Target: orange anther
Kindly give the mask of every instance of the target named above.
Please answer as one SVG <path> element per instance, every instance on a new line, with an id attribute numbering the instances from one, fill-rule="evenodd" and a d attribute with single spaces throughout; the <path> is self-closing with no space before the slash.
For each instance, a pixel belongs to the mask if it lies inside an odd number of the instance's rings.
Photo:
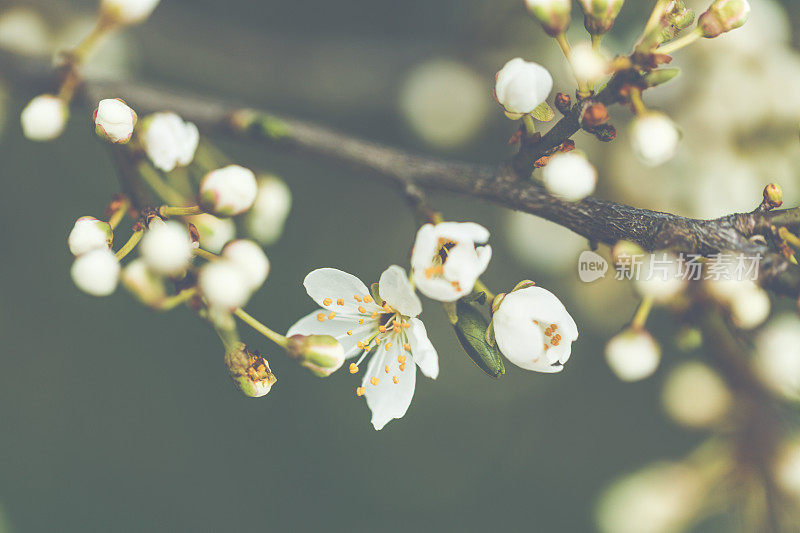
<path id="1" fill-rule="evenodd" d="M 342 306 L 344 305 L 344 300 L 343 298 L 339 298 L 337 301 L 337 305 Z"/>
<path id="2" fill-rule="evenodd" d="M 388 373 L 390 372 L 390 368 L 389 365 L 386 365 L 385 368 L 385 373 L 389 374 Z"/>
<path id="3" fill-rule="evenodd" d="M 317 316 L 317 320 L 321 322 L 325 320 L 325 313 L 318 313 Z"/>
<path id="4" fill-rule="evenodd" d="M 349 336 L 353 335 L 353 331 L 351 330 L 347 330 L 347 332 L 346 332 L 348 336 Z"/>
<path id="5" fill-rule="evenodd" d="M 400 371 L 404 371 L 406 367 L 406 364 L 404 363 L 402 364 L 400 364 L 399 367 Z"/>
<path id="6" fill-rule="evenodd" d="M 371 296 L 368 295 L 364 297 L 363 300 L 366 303 L 371 303 L 373 300 Z"/>
<path id="7" fill-rule="evenodd" d="M 359 296 L 355 295 L 354 294 L 354 298 L 357 302 L 361 303 L 363 301 Z"/>
<path id="8" fill-rule="evenodd" d="M 363 306 L 359 306 L 358 309 L 359 312 L 363 314 L 367 313 L 366 312 L 366 310 Z"/>
<path id="9" fill-rule="evenodd" d="M 436 266 L 430 267 L 425 269 L 424 273 L 425 277 L 429 279 L 433 277 L 434 275 L 438 275 L 443 274 L 444 270 L 442 265 L 438 265 L 440 266 Z"/>
<path id="10" fill-rule="evenodd" d="M 397 376 L 393 376 L 393 378 L 392 379 L 394 384 L 398 384 L 399 382 L 399 378 Z"/>
<path id="11" fill-rule="evenodd" d="M 365 324 L 363 323 L 365 322 L 363 318 L 361 319 L 360 320 L 359 318 L 358 323 L 361 325 Z"/>
<path id="12" fill-rule="evenodd" d="M 373 377 L 370 379 L 370 383 L 374 386 L 377 386 L 379 382 L 379 378 L 375 377 Z"/>
<path id="13" fill-rule="evenodd" d="M 358 397 L 359 397 L 363 396 L 365 392 L 365 388 L 363 387 L 359 387 L 356 389 L 356 393 Z"/>
<path id="14" fill-rule="evenodd" d="M 382 325 L 378 328 L 380 333 L 386 333 L 386 331 L 387 331 L 385 326 Z"/>
<path id="15" fill-rule="evenodd" d="M 404 350 L 407 351 L 411 352 L 411 348 L 410 344 L 406 343 L 403 346 Z M 403 357 L 405 356 L 400 356 Z"/>
<path id="16" fill-rule="evenodd" d="M 406 356 L 402 355 L 399 355 L 398 357 L 398 361 L 401 365 L 402 364 L 406 362 Z"/>
<path id="17" fill-rule="evenodd" d="M 351 363 L 349 367 L 349 370 L 351 374 L 354 374 L 358 372 L 359 370 L 355 363 Z"/>
<path id="18" fill-rule="evenodd" d="M 331 319 L 335 318 L 336 314 L 335 312 L 330 312 L 328 316 L 329 319 Z"/>
<path id="19" fill-rule="evenodd" d="M 332 304 L 332 299 L 330 298 L 325 298 L 323 301 L 323 305 L 326 306 L 328 306 Z"/>
<path id="20" fill-rule="evenodd" d="M 393 343 L 392 342 L 388 342 L 385 347 L 385 349 L 387 349 L 388 350 L 392 345 L 393 347 Z"/>

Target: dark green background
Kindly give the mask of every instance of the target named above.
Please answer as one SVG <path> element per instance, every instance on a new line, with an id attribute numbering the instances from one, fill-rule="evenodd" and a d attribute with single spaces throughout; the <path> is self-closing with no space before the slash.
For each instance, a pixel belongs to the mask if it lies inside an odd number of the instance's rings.
<path id="1" fill-rule="evenodd" d="M 374 432 L 366 405 L 353 394 L 358 380 L 344 371 L 323 381 L 300 369 L 262 339 L 248 333 L 250 344 L 267 352 L 279 380 L 268 398 L 245 399 L 230 385 L 216 336 L 188 312 L 152 314 L 123 293 L 99 301 L 79 293 L 70 282 L 66 235 L 77 216 L 99 213 L 117 187 L 107 153 L 88 128 L 88 110 L 78 110 L 64 137 L 41 146 L 21 139 L 15 118 L 30 94 L 15 94 L 1 145 L 0 260 L 0 502 L 14 531 L 334 531 L 485 530 L 592 531 L 594 497 L 615 477 L 658 458 L 679 457 L 703 437 L 677 429 L 660 413 L 658 393 L 663 371 L 643 383 L 622 386 L 604 365 L 601 350 L 604 339 L 586 328 L 564 373 L 553 376 L 527 373 L 513 367 L 497 382 L 483 375 L 459 350 L 439 307 L 428 300 L 423 317 L 440 354 L 441 376 L 435 383 L 421 377 L 408 416 Z M 491 75 L 484 53 L 520 41 L 518 54 L 530 49 L 534 40 L 505 32 L 504 26 L 524 23 L 516 0 L 321 0 L 261 1 L 165 0 L 151 21 L 131 32 L 143 66 L 141 77 L 268 106 L 415 149 L 423 149 L 396 114 L 396 85 L 410 66 L 428 56 L 444 55 L 471 61 Z M 281 331 L 313 307 L 300 285 L 309 269 L 336 266 L 372 282 L 391 262 L 406 266 L 415 224 L 395 191 L 366 177 L 259 148 L 222 145 L 245 164 L 279 172 L 293 189 L 295 204 L 284 238 L 269 251 L 274 272 L 248 309 Z M 496 237 L 495 259 L 486 278 L 491 287 L 509 287 L 525 277 L 557 289 L 557 282 L 515 264 Z M 511 124 L 500 117 L 458 157 L 489 161 L 503 157 Z M 501 233 L 501 212 L 482 204 L 439 196 L 434 199 L 450 219 L 478 221 Z M 367 74 L 363 94 L 354 94 L 336 68 L 307 71 L 304 65 L 339 55 L 337 63 Z M 645 2 L 628 2 L 622 27 L 643 22 Z M 39 2 L 67 9 L 90 9 L 92 2 Z M 620 327 L 630 318 L 630 309 L 608 309 Z M 566 301 L 580 318 L 581 300 Z M 316 82 L 311 88 L 303 80 L 308 73 Z M 666 367 L 679 357 L 666 354 Z M 726 530 L 708 524 L 702 530 Z"/>

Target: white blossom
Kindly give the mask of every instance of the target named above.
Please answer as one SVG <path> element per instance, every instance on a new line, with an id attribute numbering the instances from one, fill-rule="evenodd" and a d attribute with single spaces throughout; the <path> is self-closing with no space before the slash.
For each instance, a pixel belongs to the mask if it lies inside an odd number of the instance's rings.
<path id="1" fill-rule="evenodd" d="M 635 153 L 645 165 L 655 167 L 667 162 L 675 156 L 681 137 L 679 130 L 673 121 L 663 113 L 655 112 L 649 112 L 635 118 L 632 124 L 631 131 L 632 146 Z"/>
<path id="2" fill-rule="evenodd" d="M 222 256 L 240 269 L 244 276 L 250 290 L 253 291 L 263 285 L 267 278 L 270 268 L 270 263 L 262 248 L 252 241 L 241 239 L 230 242 L 226 245 L 222 252 Z"/>
<path id="3" fill-rule="evenodd" d="M 142 258 L 137 258 L 126 265 L 121 274 L 121 280 L 124 287 L 140 301 L 146 305 L 155 305 L 167 297 L 166 287 L 163 278 L 153 272 Z"/>
<path id="4" fill-rule="evenodd" d="M 200 214 L 186 217 L 186 221 L 194 225 L 199 233 L 199 244 L 203 249 L 216 254 L 220 253 L 225 245 L 236 237 L 236 226 L 233 220 L 229 218 L 219 218 L 207 213 Z"/>
<path id="5" fill-rule="evenodd" d="M 52 54 L 51 36 L 46 23 L 37 10 L 26 7 L 13 7 L 0 12 L 0 47 L 11 51 L 15 53 L 33 56 Z"/>
<path id="6" fill-rule="evenodd" d="M 667 378 L 662 391 L 662 404 L 667 414 L 675 421 L 686 426 L 694 428 L 704 428 L 713 425 L 729 412 L 732 406 L 733 398 L 727 386 L 720 376 L 705 364 L 695 361 L 690 361 L 682 364 L 672 370 Z"/>
<path id="7" fill-rule="evenodd" d="M 571 354 L 572 343 L 578 338 L 577 325 L 562 303 L 555 295 L 543 288 L 529 286 L 498 297 L 502 298 L 493 315 L 492 325 L 497 344 L 503 355 L 516 365 L 523 369 L 546 373 L 556 373 L 562 371 Z"/>
<path id="8" fill-rule="evenodd" d="M 198 286 L 203 295 L 211 306 L 217 308 L 231 310 L 244 306 L 247 302 L 251 295 L 250 285 L 244 272 L 239 266 L 228 260 L 217 260 L 205 264 L 200 270 L 198 277 Z"/>
<path id="9" fill-rule="evenodd" d="M 266 176 L 258 179 L 258 192 L 253 205 L 247 215 L 246 226 L 249 235 L 263 245 L 271 245 L 280 237 L 291 208 L 292 198 L 291 192 L 285 183 L 279 178 L 272 176 Z"/>
<path id="10" fill-rule="evenodd" d="M 68 244 L 70 251 L 75 257 L 95 249 L 104 248 L 110 248 L 113 242 L 113 231 L 108 223 L 89 216 L 85 216 L 78 219 L 75 223 L 68 237 Z"/>
<path id="11" fill-rule="evenodd" d="M 32 99 L 23 110 L 20 117 L 23 133 L 28 139 L 36 141 L 48 141 L 57 138 L 63 131 L 69 115 L 69 111 L 66 103 L 55 95 L 43 94 Z"/>
<path id="12" fill-rule="evenodd" d="M 107 248 L 98 248 L 83 254 L 76 258 L 71 269 L 71 276 L 76 286 L 83 291 L 94 296 L 108 296 L 114 292 L 118 283 L 120 271 L 120 265 L 113 252 Z"/>
<path id="13" fill-rule="evenodd" d="M 97 134 L 116 144 L 123 144 L 129 141 L 133 133 L 134 127 L 137 121 L 137 113 L 132 109 L 121 99 L 105 99 L 100 101 L 94 112 L 94 120 Z"/>
<path id="14" fill-rule="evenodd" d="M 496 75 L 495 98 L 511 118 L 519 118 L 523 115 L 531 113 L 541 104 L 545 102 L 553 87 L 553 78 L 547 69 L 536 63 L 526 61 L 521 58 L 516 58 L 509 61 Z"/>
<path id="15" fill-rule="evenodd" d="M 241 214 L 249 210 L 255 201 L 258 191 L 258 186 L 253 171 L 238 165 L 230 165 L 210 172 L 204 178 L 200 186 L 200 197 L 203 208 L 216 215 L 223 216 L 233 216 Z"/>
<path id="16" fill-rule="evenodd" d="M 628 329 L 612 338 L 607 344 L 605 350 L 605 355 L 607 363 L 616 376 L 622 381 L 631 382 L 639 381 L 651 376 L 655 372 L 659 365 L 661 357 L 661 350 L 659 345 L 647 331 L 639 329 Z"/>
<path id="17" fill-rule="evenodd" d="M 706 280 L 705 285 L 706 289 L 712 296 L 729 309 L 731 317 L 736 325 L 743 329 L 754 329 L 766 321 L 771 311 L 771 301 L 768 293 L 751 280 L 741 280 L 730 278 L 715 280 Z"/>
<path id="18" fill-rule="evenodd" d="M 177 221 L 169 221 L 165 223 L 152 225 L 146 232 L 139 246 L 141 255 L 149 268 L 155 273 L 168 276 L 180 274 L 188 267 L 192 256 L 192 247 L 191 238 L 186 228 Z"/>
<path id="19" fill-rule="evenodd" d="M 487 229 L 475 223 L 444 222 L 435 225 L 427 224 L 421 227 L 417 234 L 411 258 L 412 274 L 417 289 L 425 295 L 433 299 L 445 302 L 452 302 L 470 293 L 479 277 L 484 273 L 492 256 L 492 249 L 487 243 L 490 234 Z"/>
<path id="20" fill-rule="evenodd" d="M 181 117 L 174 113 L 168 112 L 160 112 L 148 116 L 143 120 L 141 135 L 141 140 L 147 154 L 154 166 L 166 172 L 170 172 L 178 166 L 185 166 L 191 163 L 199 143 L 199 131 L 193 123 L 183 121 Z"/>
<path id="21" fill-rule="evenodd" d="M 596 169 L 583 155 L 573 152 L 555 155 L 543 170 L 543 178 L 546 189 L 555 196 L 567 201 L 574 202 L 580 201 L 594 192 L 598 178 Z"/>
<path id="22" fill-rule="evenodd" d="M 147 19 L 160 2 L 160 0 L 101 0 L 101 10 L 105 16 L 114 21 L 121 24 L 137 24 Z"/>
<path id="23" fill-rule="evenodd" d="M 403 417 L 411 402 L 415 387 L 417 366 L 425 376 L 435 379 L 439 374 L 438 356 L 427 336 L 425 325 L 416 317 L 422 312 L 422 306 L 403 269 L 398 266 L 391 266 L 381 275 L 378 291 L 382 302 L 374 301 L 369 289 L 356 277 L 336 269 L 326 268 L 313 271 L 305 278 L 304 285 L 308 293 L 322 308 L 301 319 L 290 328 L 286 336 L 303 335 L 329 335 L 337 339 L 344 349 L 346 359 L 362 354 L 357 362 L 350 365 L 350 373 L 357 373 L 363 360 L 371 353 L 371 358 L 357 394 L 366 396 L 367 403 L 372 412 L 372 423 L 376 430 L 382 429 L 390 420 Z"/>
<path id="24" fill-rule="evenodd" d="M 591 43 L 585 41 L 575 44 L 572 48 L 570 58 L 570 64 L 576 79 L 582 82 L 593 82 L 603 78 L 608 74 L 610 66 L 607 58 L 598 50 L 593 47 Z"/>
<path id="25" fill-rule="evenodd" d="M 755 353 L 752 363 L 758 376 L 771 390 L 785 398 L 793 400 L 800 400 L 800 319 L 794 314 L 784 314 L 773 319 L 758 333 L 755 339 Z"/>

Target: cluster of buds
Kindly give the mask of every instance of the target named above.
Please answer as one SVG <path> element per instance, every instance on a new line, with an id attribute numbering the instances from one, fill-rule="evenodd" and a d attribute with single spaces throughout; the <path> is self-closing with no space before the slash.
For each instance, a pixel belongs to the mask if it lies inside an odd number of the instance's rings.
<path id="1" fill-rule="evenodd" d="M 224 247 L 220 259 L 206 263 L 200 270 L 198 276 L 198 286 L 201 292 L 210 305 L 219 309 L 232 310 L 244 306 L 256 290 L 265 282 L 269 272 L 270 266 L 268 258 L 260 247 L 252 241 L 244 240 L 234 240 Z"/>
<path id="2" fill-rule="evenodd" d="M 75 259 L 71 271 L 72 280 L 82 291 L 95 296 L 104 296 L 112 293 L 116 288 L 119 279 L 120 265 L 111 249 L 113 241 L 113 230 L 108 223 L 89 216 L 78 218 L 68 237 L 68 246 Z"/>

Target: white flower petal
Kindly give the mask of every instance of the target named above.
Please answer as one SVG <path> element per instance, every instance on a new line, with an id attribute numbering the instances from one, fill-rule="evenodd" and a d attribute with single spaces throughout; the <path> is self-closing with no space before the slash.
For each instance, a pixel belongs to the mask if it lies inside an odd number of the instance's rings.
<path id="1" fill-rule="evenodd" d="M 507 359 L 516 365 L 529 370 L 536 370 L 542 365 L 547 366 L 551 364 L 549 360 L 544 354 L 544 336 L 540 328 L 527 319 L 507 316 L 498 312 L 494 317 L 493 324 L 496 341 L 500 350 Z"/>
<path id="2" fill-rule="evenodd" d="M 357 318 L 343 316 L 332 319 L 325 318 L 322 322 L 318 318 L 321 313 L 327 315 L 328 311 L 320 309 L 302 318 L 292 325 L 286 335 L 290 337 L 294 335 L 329 335 L 337 339 L 344 349 L 345 358 L 351 358 L 359 354 L 362 350 L 356 344 L 368 337 L 372 332 L 377 330 L 378 324 L 376 320 L 368 320 L 362 325 L 358 324 Z M 351 336 L 346 333 L 352 331 Z"/>
<path id="3" fill-rule="evenodd" d="M 363 299 L 371 294 L 369 290 L 357 277 L 350 274 L 334 268 L 322 268 L 311 272 L 306 277 L 303 283 L 309 296 L 321 306 L 331 311 L 348 315 L 370 315 L 375 311 L 381 312 L 381 308 L 375 303 L 364 303 Z M 362 302 L 357 301 L 355 297 L 361 298 Z M 363 313 L 359 308 L 364 309 Z"/>
<path id="4" fill-rule="evenodd" d="M 380 430 L 390 421 L 404 416 L 412 400 L 415 388 L 416 370 L 415 366 L 407 366 L 402 372 L 399 368 L 398 357 L 401 347 L 396 343 L 387 351 L 383 346 L 377 349 L 376 353 L 371 357 L 368 367 L 363 379 L 362 385 L 365 389 L 365 395 L 367 403 L 372 412 L 372 424 L 376 430 Z M 372 384 L 372 377 L 377 379 L 377 385 Z M 397 376 L 397 384 L 392 380 Z M 388 365 L 389 373 L 385 371 Z"/>
<path id="5" fill-rule="evenodd" d="M 438 378 L 439 370 L 438 355 L 427 335 L 426 329 L 422 321 L 416 318 L 410 320 L 411 326 L 406 332 L 411 349 L 411 353 L 414 360 L 419 367 L 423 374 L 430 378 L 434 379 Z"/>
<path id="6" fill-rule="evenodd" d="M 422 304 L 415 292 L 409 281 L 405 270 L 397 265 L 392 265 L 381 275 L 379 286 L 380 297 L 387 302 L 387 304 L 405 316 L 412 317 L 418 316 L 422 311 Z"/>

